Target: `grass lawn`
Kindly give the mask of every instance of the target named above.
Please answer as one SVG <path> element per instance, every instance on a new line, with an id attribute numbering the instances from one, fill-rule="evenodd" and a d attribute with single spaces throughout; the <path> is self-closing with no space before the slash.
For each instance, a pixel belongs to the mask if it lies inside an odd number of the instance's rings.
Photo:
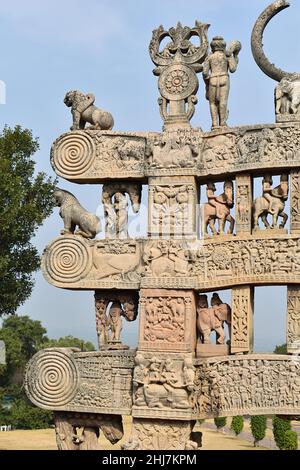
<path id="1" fill-rule="evenodd" d="M 21 430 L 17 430 L 8 432 L 0 432 L 0 450 L 56 450 L 56 446 L 55 433 L 54 429 L 47 429 L 43 430 L 29 430 L 25 431 Z M 202 429 L 203 435 L 203 450 L 254 450 L 253 446 L 250 442 L 240 439 L 219 433 L 213 430 Z M 120 449 L 120 444 L 128 439 L 130 434 L 131 418 L 125 417 L 123 420 L 125 434 L 123 438 L 117 445 L 113 446 L 105 439 L 101 432 L 100 442 L 101 448 L 107 450 Z M 268 450 L 263 448 L 258 448 L 258 450 Z"/>

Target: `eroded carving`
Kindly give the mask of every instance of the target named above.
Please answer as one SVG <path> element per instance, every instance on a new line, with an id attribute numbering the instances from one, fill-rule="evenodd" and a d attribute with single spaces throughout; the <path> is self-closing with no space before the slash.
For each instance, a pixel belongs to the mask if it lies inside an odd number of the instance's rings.
<path id="1" fill-rule="evenodd" d="M 41 351 L 34 356 L 28 364 L 25 377 L 25 388 L 28 398 L 39 407 L 49 410 L 127 415 L 131 413 L 132 399 L 132 379 L 135 351 L 126 350 L 120 351 L 82 352 L 75 352 L 71 350 L 51 348 L 51 349 Z"/>
<path id="2" fill-rule="evenodd" d="M 253 342 L 253 313 L 254 292 L 252 287 L 233 287 L 232 292 L 232 309 L 231 332 L 231 343 L 230 341 L 231 349 L 230 347 L 231 353 L 252 352 Z"/>
<path id="3" fill-rule="evenodd" d="M 195 390 L 195 411 L 198 417 L 204 418 L 212 415 L 223 416 L 229 416 L 255 414 L 294 414 L 293 410 L 299 409 L 300 401 L 300 362 L 298 358 L 290 359 L 286 356 L 268 355 L 247 355 L 237 359 L 236 356 L 223 357 L 216 359 L 208 359 L 199 363 L 196 367 Z"/>
<path id="4" fill-rule="evenodd" d="M 100 431 L 103 431 L 104 436 L 113 444 L 115 444 L 122 439 L 124 433 L 123 431 L 122 416 L 112 415 L 108 416 L 96 414 L 72 413 L 54 413 L 55 432 L 58 450 L 99 450 L 100 446 L 99 441 Z"/>
<path id="5" fill-rule="evenodd" d="M 287 173 L 280 176 L 280 184 L 276 188 L 272 188 L 273 182 L 271 175 L 265 175 L 263 179 L 263 196 L 255 199 L 253 209 L 254 228 L 255 230 L 259 229 L 259 218 L 261 218 L 266 228 L 270 228 L 273 229 L 277 227 L 278 221 L 278 217 L 282 218 L 282 222 L 279 226 L 280 230 L 284 228 L 288 219 L 288 215 L 284 212 L 285 204 L 288 198 L 289 188 L 288 177 Z M 267 218 L 268 214 L 272 215 L 272 224 L 270 225 Z"/>
<path id="6" fill-rule="evenodd" d="M 138 213 L 140 208 L 141 198 L 141 186 L 137 184 L 123 183 L 112 183 L 108 184 L 103 184 L 102 201 L 104 207 L 105 225 L 105 233 L 107 238 L 128 238 L 128 211 L 129 209 L 127 199 L 127 195 L 128 193 L 131 203 L 133 212 Z"/>
<path id="7" fill-rule="evenodd" d="M 54 192 L 54 197 L 56 204 L 60 209 L 59 213 L 64 223 L 64 228 L 61 232 L 61 235 L 74 234 L 79 235 L 85 238 L 94 238 L 101 230 L 101 223 L 99 218 L 95 215 L 85 210 L 80 204 L 76 197 L 71 193 L 65 190 L 58 188 Z M 78 230 L 75 232 L 77 226 L 78 226 Z"/>
<path id="8" fill-rule="evenodd" d="M 287 349 L 288 353 L 293 354 L 300 354 L 300 288 L 297 286 L 288 286 L 288 292 L 287 315 Z"/>
<path id="9" fill-rule="evenodd" d="M 197 311 L 197 327 L 200 339 L 203 344 L 211 344 L 211 332 L 216 331 L 216 344 L 225 344 L 225 334 L 224 323 L 228 324 L 230 335 L 231 315 L 231 307 L 227 304 L 222 302 L 218 294 L 214 293 L 211 300 L 211 307 L 208 307 L 207 295 L 200 295 L 198 300 Z"/>
<path id="10" fill-rule="evenodd" d="M 160 355 L 158 356 L 138 352 L 134 362 L 136 364 L 133 378 L 134 394 L 134 409 L 133 416 L 140 416 L 142 415 L 150 417 L 156 411 L 151 412 L 152 409 L 171 410 L 175 412 L 179 410 L 189 410 L 191 406 L 191 396 L 194 386 L 194 373 L 192 355 L 180 358 L 173 356 L 169 357 Z M 186 415 L 183 412 L 182 416 Z"/>
<path id="11" fill-rule="evenodd" d="M 121 292 L 95 291 L 96 327 L 99 346 L 100 350 L 107 349 L 128 349 L 128 346 L 122 344 L 120 338 L 122 327 L 122 320 L 123 316 L 127 321 L 133 321 L 136 319 L 138 312 L 138 295 L 134 292 Z"/>
<path id="12" fill-rule="evenodd" d="M 65 95 L 64 102 L 66 106 L 71 108 L 73 123 L 70 129 L 73 131 L 85 128 L 86 123 L 93 125 L 89 128 L 93 129 L 110 130 L 113 128 L 114 122 L 112 115 L 108 112 L 96 107 L 94 104 L 95 100 L 95 96 L 91 93 L 85 94 L 79 91 L 75 90 L 74 91 L 70 91 Z"/>
<path id="13" fill-rule="evenodd" d="M 226 43 L 222 36 L 215 36 L 210 44 L 211 52 L 205 60 L 203 66 L 203 76 L 206 86 L 206 99 L 209 101 L 212 120 L 212 129 L 227 126 L 227 121 L 229 112 L 227 108 L 230 84 L 229 79 L 229 72 L 233 73 L 236 71 L 238 63 L 238 55 L 241 49 L 241 43 L 238 41 L 233 41 L 230 45 L 228 49 L 226 49 Z"/>
<path id="14" fill-rule="evenodd" d="M 208 235 L 208 227 L 209 227 L 213 236 L 218 235 L 224 235 L 225 223 L 229 222 L 228 234 L 232 234 L 234 229 L 235 221 L 233 217 L 231 216 L 230 211 L 234 204 L 233 184 L 231 180 L 224 183 L 224 191 L 221 195 L 215 196 L 214 194 L 216 190 L 215 184 L 211 182 L 207 184 L 207 190 L 206 190 L 208 202 L 203 205 L 203 230 L 204 234 Z M 216 221 L 218 221 L 218 232 L 215 227 Z"/>
<path id="15" fill-rule="evenodd" d="M 187 421 L 170 420 L 166 421 L 161 419 L 133 419 L 132 433 L 128 441 L 122 446 L 124 450 L 179 450 L 196 450 L 200 447 L 201 441 L 201 436 L 197 433 L 192 432 L 195 422 Z"/>

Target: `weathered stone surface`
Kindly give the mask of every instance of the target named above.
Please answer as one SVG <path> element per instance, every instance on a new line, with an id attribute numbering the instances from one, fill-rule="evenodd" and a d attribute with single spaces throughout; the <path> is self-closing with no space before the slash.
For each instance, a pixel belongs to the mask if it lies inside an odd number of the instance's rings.
<path id="1" fill-rule="evenodd" d="M 243 286 L 241 287 L 233 287 L 232 292 L 231 305 L 232 303 L 231 329 L 230 352 L 234 354 L 239 353 L 251 353 L 253 348 L 253 326 L 254 304 L 254 288 L 249 286 Z"/>
<path id="2" fill-rule="evenodd" d="M 51 151 L 51 161 L 53 168 L 57 175 L 69 180 L 76 182 L 89 182 L 94 183 L 107 180 L 105 179 L 128 178 L 143 178 L 144 174 L 144 162 L 146 146 L 146 134 L 132 134 L 128 133 L 91 130 L 81 130 L 68 133 L 62 135 L 53 143 Z"/>
<path id="3" fill-rule="evenodd" d="M 182 177 L 175 176 L 171 178 L 170 177 L 152 178 L 149 179 L 149 199 L 148 222 L 148 232 L 150 237 L 179 238 L 194 238 L 196 234 L 196 210 L 198 198 L 198 193 L 195 178 L 190 176 Z"/>
<path id="4" fill-rule="evenodd" d="M 251 354 L 243 356 L 228 356 L 195 361 L 195 393 L 192 399 L 194 406 L 195 415 L 199 418 L 208 418 L 212 416 L 228 416 L 243 415 L 298 414 L 300 405 L 300 358 L 276 355 L 268 355 Z"/>
<path id="5" fill-rule="evenodd" d="M 133 419 L 132 433 L 128 441 L 123 446 L 123 450 L 197 450 L 201 445 L 201 433 L 193 433 L 192 430 L 195 423 L 190 421 L 182 421 L 158 419 L 137 419 Z"/>
<path id="6" fill-rule="evenodd" d="M 133 403 L 132 414 L 134 417 L 147 418 L 159 418 L 184 420 L 192 418 L 192 410 L 191 399 L 194 388 L 194 377 L 193 354 L 186 354 L 170 352 L 166 353 L 159 351 L 146 352 L 139 350 L 135 358 L 135 366 L 133 380 Z"/>
<path id="7" fill-rule="evenodd" d="M 54 419 L 56 438 L 58 450 L 100 450 L 99 440 L 100 432 L 102 431 L 107 440 L 114 444 L 121 440 L 124 434 L 122 421 L 122 417 L 117 415 L 104 415 L 88 413 L 80 413 L 54 412 Z"/>
<path id="8" fill-rule="evenodd" d="M 80 352 L 62 348 L 52 348 L 38 352 L 28 363 L 25 376 L 25 388 L 28 398 L 36 405 L 44 409 L 63 411 L 127 415 L 131 413 L 132 399 L 132 380 L 135 351 Z"/>
<path id="9" fill-rule="evenodd" d="M 65 236 L 57 238 L 50 243 L 44 252 L 42 259 L 42 267 L 43 273 L 47 281 L 58 287 L 76 289 L 104 289 L 108 288 L 131 289 L 138 289 L 140 284 L 141 262 L 141 255 L 140 251 L 142 246 L 141 241 L 132 239 L 124 240 L 87 240 L 78 236 Z"/>
<path id="10" fill-rule="evenodd" d="M 176 291 L 160 289 L 142 289 L 140 292 L 140 315 L 139 350 L 166 351 L 179 351 L 192 352 L 195 350 L 196 336 L 195 326 L 196 320 L 196 315 L 195 296 L 193 292 L 176 290 Z"/>
<path id="11" fill-rule="evenodd" d="M 300 354 L 300 286 L 293 285 L 287 287 L 287 349 L 288 353 L 293 354 Z"/>
<path id="12" fill-rule="evenodd" d="M 269 170 L 282 169 L 288 167 L 294 168 L 300 166 L 300 125 L 296 123 L 284 123 L 221 128 L 207 133 L 197 129 L 171 129 L 161 133 L 133 133 L 87 130 L 80 130 L 64 134 L 54 142 L 51 152 L 51 163 L 57 175 L 74 182 L 99 183 L 111 180 L 130 178 L 143 179 L 152 176 L 160 176 L 192 175 L 203 179 L 215 175 L 226 177 L 246 171 Z"/>

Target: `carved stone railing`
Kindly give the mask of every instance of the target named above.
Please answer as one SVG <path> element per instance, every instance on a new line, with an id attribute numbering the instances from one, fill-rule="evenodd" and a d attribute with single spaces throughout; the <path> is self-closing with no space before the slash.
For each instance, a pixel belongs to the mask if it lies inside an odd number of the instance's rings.
<path id="1" fill-rule="evenodd" d="M 41 408 L 61 412 L 72 412 L 123 415 L 131 415 L 135 418 L 162 418 L 179 420 L 211 418 L 215 416 L 256 415 L 274 414 L 291 415 L 298 413 L 300 402 L 300 358 L 296 356 L 289 356 L 261 354 L 252 354 L 244 356 L 227 356 L 202 360 L 194 360 L 194 368 L 191 354 L 161 353 L 159 360 L 172 370 L 173 383 L 167 372 L 164 380 L 155 381 L 155 352 L 139 353 L 136 357 L 136 368 L 133 376 L 135 350 L 91 352 L 85 353 L 62 348 L 52 348 L 38 352 L 27 365 L 25 379 L 25 389 L 28 397 L 33 403 Z M 146 379 L 149 385 L 143 385 L 139 380 L 138 364 L 148 365 Z"/>
<path id="2" fill-rule="evenodd" d="M 161 133 L 133 133 L 87 130 L 70 132 L 62 135 L 53 143 L 51 154 L 52 165 L 57 175 L 73 182 L 88 183 L 99 183 L 109 179 L 122 179 L 127 178 L 144 179 L 151 176 L 179 176 L 192 175 L 204 179 L 212 175 L 217 175 L 221 178 L 229 174 L 233 175 L 246 171 L 256 173 L 264 169 L 300 168 L 300 123 L 282 123 L 280 124 L 258 125 L 228 128 L 205 133 L 198 129 L 182 129 Z"/>
<path id="3" fill-rule="evenodd" d="M 149 288 L 211 290 L 239 285 L 300 284 L 300 236 L 282 234 L 272 236 L 272 230 L 255 232 L 251 235 L 229 236 L 218 237 L 197 241 L 128 239 L 124 240 L 89 240 L 74 235 L 58 237 L 49 244 L 42 257 L 42 267 L 44 275 L 48 282 L 58 287 L 73 289 L 104 289 L 108 288 L 129 289 Z"/>
<path id="4" fill-rule="evenodd" d="M 25 377 L 25 388 L 28 398 L 38 407 L 49 410 L 103 414 L 127 415 L 131 414 L 132 400 L 132 379 L 135 350 L 124 351 L 86 352 L 75 352 L 69 349 L 59 348 L 52 348 L 39 351 L 27 365 Z"/>
<path id="5" fill-rule="evenodd" d="M 295 356 L 252 354 L 245 356 L 228 356 L 208 359 L 204 361 L 196 361 L 196 370 L 194 404 L 194 409 L 197 417 L 202 419 L 214 416 L 226 417 L 240 415 L 269 415 L 273 414 L 284 415 L 298 414 L 300 403 L 300 358 Z"/>

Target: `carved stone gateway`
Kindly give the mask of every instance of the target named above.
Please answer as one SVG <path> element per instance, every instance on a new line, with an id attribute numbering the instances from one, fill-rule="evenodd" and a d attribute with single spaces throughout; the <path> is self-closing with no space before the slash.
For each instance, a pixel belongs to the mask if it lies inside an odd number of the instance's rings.
<path id="1" fill-rule="evenodd" d="M 64 224 L 61 234 L 49 243 L 42 257 L 42 270 L 47 281 L 58 288 L 94 291 L 96 328 L 99 351 L 85 352 L 76 349 L 54 348 L 38 352 L 27 365 L 25 387 L 28 397 L 35 405 L 54 412 L 58 448 L 77 450 L 98 449 L 100 432 L 113 444 L 123 437 L 122 416 L 133 416 L 132 429 L 122 448 L 130 450 L 140 449 L 195 450 L 201 448 L 201 434 L 193 431 L 196 419 L 220 416 L 274 414 L 294 417 L 300 414 L 300 114 L 299 74 L 286 73 L 272 65 L 264 54 L 262 44 L 263 32 L 270 19 L 289 4 L 284 0 L 279 0 L 271 4 L 259 17 L 252 34 L 253 55 L 260 68 L 278 82 L 275 91 L 276 123 L 229 127 L 228 114 L 229 75 L 237 70 L 241 45 L 238 40 L 227 45 L 222 36 L 208 37 L 208 25 L 197 21 L 194 27 L 178 25 L 167 30 L 162 26 L 153 31 L 150 50 L 160 93 L 159 106 L 163 122 L 163 132 L 128 132 L 112 131 L 113 121 L 111 114 L 94 106 L 95 95 L 72 91 L 65 96 L 65 103 L 72 111 L 72 130 L 60 136 L 51 148 L 51 163 L 57 175 L 74 183 L 102 184 L 103 221 L 83 208 L 73 194 L 57 187 L 55 196 Z M 261 285 L 287 285 L 287 355 L 253 354 L 253 326 L 255 287 Z M 197 103 L 198 73 L 203 74 L 212 121 L 212 131 L 206 132 L 189 124 Z M 132 238 L 129 215 L 140 211 L 142 185 L 148 184 L 148 237 Z M 126 326 L 138 318 L 139 330 L 137 349 L 131 349 L 123 342 Z M 219 289 L 231 289 L 231 303 L 226 304 Z M 261 177 L 262 190 L 254 199 L 254 180 Z"/>

